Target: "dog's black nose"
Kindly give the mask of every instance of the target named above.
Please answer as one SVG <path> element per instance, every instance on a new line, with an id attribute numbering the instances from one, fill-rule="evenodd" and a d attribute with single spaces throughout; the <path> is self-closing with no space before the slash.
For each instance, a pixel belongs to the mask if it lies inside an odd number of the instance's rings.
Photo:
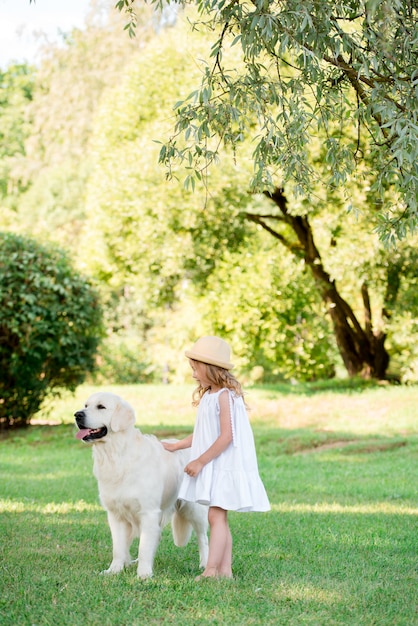
<path id="1" fill-rule="evenodd" d="M 77 411 L 74 415 L 76 419 L 82 419 L 86 416 L 85 415 L 84 411 Z"/>

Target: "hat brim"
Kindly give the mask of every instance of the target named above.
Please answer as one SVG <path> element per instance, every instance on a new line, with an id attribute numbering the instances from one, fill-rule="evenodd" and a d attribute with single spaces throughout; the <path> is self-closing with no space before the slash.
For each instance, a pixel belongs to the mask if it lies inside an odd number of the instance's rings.
<path id="1" fill-rule="evenodd" d="M 232 363 L 221 361 L 199 353 L 191 351 L 185 351 L 186 357 L 196 361 L 211 365 L 213 365 L 229 370 L 233 369 L 235 367 Z"/>

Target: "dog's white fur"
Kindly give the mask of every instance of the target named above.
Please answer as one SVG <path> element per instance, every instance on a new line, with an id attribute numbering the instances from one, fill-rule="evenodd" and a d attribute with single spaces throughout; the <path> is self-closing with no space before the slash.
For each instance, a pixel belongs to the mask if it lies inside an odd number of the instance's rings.
<path id="1" fill-rule="evenodd" d="M 98 429 L 106 425 L 107 435 L 92 441 L 94 466 L 93 471 L 98 483 L 100 501 L 107 512 L 113 545 L 113 558 L 109 568 L 102 573 L 117 573 L 131 563 L 130 547 L 135 536 L 140 538 L 137 566 L 138 578 L 152 577 L 154 557 L 160 540 L 162 528 L 171 520 L 174 543 L 178 546 L 187 545 L 193 528 L 197 536 L 201 568 L 205 567 L 208 553 L 207 522 L 208 507 L 176 499 L 189 456 L 189 449 L 168 453 L 157 438 L 151 435 L 143 435 L 135 426 L 135 414 L 133 408 L 116 394 L 98 392 L 89 397 L 83 409 L 75 413 L 77 425 L 81 428 Z"/>

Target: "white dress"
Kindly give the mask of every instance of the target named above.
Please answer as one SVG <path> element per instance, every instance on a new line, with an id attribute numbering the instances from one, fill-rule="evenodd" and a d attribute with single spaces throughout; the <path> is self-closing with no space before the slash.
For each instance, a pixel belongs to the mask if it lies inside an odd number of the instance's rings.
<path id="1" fill-rule="evenodd" d="M 220 414 L 219 397 L 222 392 L 228 393 L 229 399 L 233 440 L 221 454 L 203 467 L 197 477 L 191 477 L 185 474 L 179 493 L 179 498 L 212 506 L 216 506 L 227 510 L 243 512 L 252 511 L 269 511 L 270 506 L 264 486 L 259 475 L 253 435 L 244 402 L 242 397 L 238 397 L 230 390 L 224 388 L 214 393 L 205 392 L 199 404 L 192 442 L 190 459 L 194 460 L 209 448 L 220 435 Z"/>

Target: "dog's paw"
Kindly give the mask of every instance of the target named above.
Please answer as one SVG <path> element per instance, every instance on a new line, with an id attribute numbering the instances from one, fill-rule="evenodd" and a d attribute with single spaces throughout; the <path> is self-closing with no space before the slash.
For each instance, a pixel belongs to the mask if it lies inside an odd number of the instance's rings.
<path id="1" fill-rule="evenodd" d="M 153 573 L 149 568 L 142 567 L 138 567 L 137 573 L 137 577 L 140 579 L 144 580 L 152 577 Z"/>
<path id="2" fill-rule="evenodd" d="M 113 570 L 109 568 L 110 569 L 102 570 L 100 573 L 100 575 L 108 575 L 117 574 L 117 573 L 122 570 Z"/>
<path id="3" fill-rule="evenodd" d="M 118 562 L 112 562 L 108 569 L 104 570 L 99 574 L 103 575 L 107 575 L 116 574 L 120 572 L 124 569 L 125 564 L 122 562 L 116 561 Z"/>

